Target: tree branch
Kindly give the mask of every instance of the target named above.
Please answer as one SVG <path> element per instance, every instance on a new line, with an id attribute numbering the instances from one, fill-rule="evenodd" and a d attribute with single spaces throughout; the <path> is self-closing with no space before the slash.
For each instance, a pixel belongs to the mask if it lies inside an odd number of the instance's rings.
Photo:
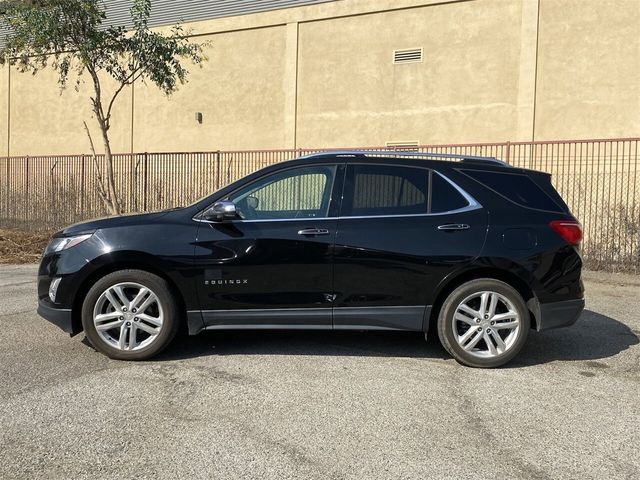
<path id="1" fill-rule="evenodd" d="M 118 88 L 113 95 L 108 105 L 107 112 L 105 117 L 108 123 L 110 120 L 113 106 L 115 101 L 118 96 L 127 85 L 131 85 L 138 79 L 139 79 L 142 74 L 140 73 L 138 76 L 139 70 L 135 70 L 124 80 L 123 80 Z"/>

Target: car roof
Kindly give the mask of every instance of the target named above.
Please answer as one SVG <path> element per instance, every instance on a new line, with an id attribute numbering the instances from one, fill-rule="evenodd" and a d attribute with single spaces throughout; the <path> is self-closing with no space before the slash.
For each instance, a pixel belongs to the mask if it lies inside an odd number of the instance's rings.
<path id="1" fill-rule="evenodd" d="M 477 162 L 491 164 L 495 166 L 510 167 L 510 165 L 494 157 L 479 156 L 433 152 L 402 151 L 356 150 L 340 150 L 338 151 L 330 151 L 314 153 L 300 158 L 342 157 L 361 158 L 393 158 L 438 159 L 445 159 L 456 160 L 464 162 Z"/>
<path id="2" fill-rule="evenodd" d="M 333 151 L 329 150 L 310 154 L 288 161 L 277 164 L 280 168 L 298 165 L 310 165 L 330 162 L 386 164 L 390 163 L 411 166 L 421 166 L 435 169 L 445 167 L 460 169 L 483 169 L 506 173 L 530 172 L 541 173 L 537 171 L 514 167 L 494 157 L 487 157 L 431 152 L 399 151 L 337 150 Z"/>

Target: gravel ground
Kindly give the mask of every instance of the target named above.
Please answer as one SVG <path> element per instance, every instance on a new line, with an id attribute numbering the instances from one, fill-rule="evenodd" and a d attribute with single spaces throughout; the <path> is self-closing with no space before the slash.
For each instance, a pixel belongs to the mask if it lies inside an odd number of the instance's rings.
<path id="1" fill-rule="evenodd" d="M 114 362 L 95 352 L 79 336 L 71 338 L 35 314 L 35 266 L 0 266 L 0 478 L 113 478 L 217 478 L 365 478 L 528 478 L 638 478 L 640 471 L 640 313 L 640 277 L 586 273 L 587 309 L 575 327 L 537 334 L 533 332 L 517 360 L 502 370 L 465 369 L 449 358 L 433 337 L 426 345 L 419 335 L 371 333 L 216 333 L 181 339 L 156 361 L 141 363 Z"/>

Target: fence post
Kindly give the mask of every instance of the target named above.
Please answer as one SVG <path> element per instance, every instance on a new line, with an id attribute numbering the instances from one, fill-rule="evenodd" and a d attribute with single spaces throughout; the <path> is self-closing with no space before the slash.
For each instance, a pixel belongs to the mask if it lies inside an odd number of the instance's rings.
<path id="1" fill-rule="evenodd" d="M 85 154 L 81 154 L 81 165 L 80 188 L 81 192 L 80 201 L 80 216 L 81 218 L 85 216 L 85 204 L 86 206 L 85 197 Z"/>
<path id="2" fill-rule="evenodd" d="M 148 205 L 147 199 L 148 187 L 148 153 L 144 151 L 144 159 L 143 166 L 144 170 L 143 183 L 143 211 L 146 212 Z"/>
<path id="3" fill-rule="evenodd" d="M 129 188 L 129 199 L 128 212 L 136 212 L 137 208 L 135 204 L 135 200 L 136 196 L 135 187 L 137 183 L 137 173 L 135 165 L 135 155 L 131 154 L 132 155 L 127 155 L 129 162 L 129 175 L 130 179 Z"/>
<path id="4" fill-rule="evenodd" d="M 25 159 L 25 199 L 27 208 L 23 209 L 26 214 L 24 220 L 28 220 L 31 216 L 31 203 L 29 191 L 30 182 L 29 181 L 29 156 L 27 155 Z"/>
<path id="5" fill-rule="evenodd" d="M 505 159 L 506 163 L 510 163 L 510 149 L 511 143 L 512 142 L 508 141 L 506 143 L 506 152 Z"/>
<path id="6" fill-rule="evenodd" d="M 220 150 L 219 150 L 215 152 L 215 176 L 216 176 L 214 192 L 220 189 L 221 180 L 220 161 Z"/>
<path id="7" fill-rule="evenodd" d="M 10 171 L 10 157 L 6 156 L 6 176 L 4 180 L 6 196 L 5 197 L 5 204 L 3 210 L 3 221 L 8 224 L 8 221 L 10 217 L 9 213 L 10 195 L 9 191 L 11 186 L 9 179 Z"/>

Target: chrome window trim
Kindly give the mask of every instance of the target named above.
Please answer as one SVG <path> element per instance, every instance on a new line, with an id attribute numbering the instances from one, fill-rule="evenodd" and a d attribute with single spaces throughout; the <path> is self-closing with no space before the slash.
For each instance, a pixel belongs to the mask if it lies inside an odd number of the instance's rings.
<path id="1" fill-rule="evenodd" d="M 469 205 L 469 206 L 450 211 L 434 213 L 414 214 L 379 215 L 359 216 L 316 217 L 306 218 L 280 219 L 244 220 L 230 220 L 222 222 L 217 222 L 208 220 L 193 218 L 193 221 L 202 223 L 219 224 L 242 223 L 249 223 L 280 222 L 303 221 L 339 220 L 359 219 L 382 218 L 424 217 L 439 216 L 451 214 L 465 213 L 466 212 L 480 209 L 483 207 L 479 204 L 474 206 Z"/>
<path id="2" fill-rule="evenodd" d="M 480 203 L 473 197 L 469 194 L 453 181 L 443 174 L 435 170 L 431 170 L 445 180 L 457 190 L 468 202 L 468 206 L 463 208 L 473 207 L 477 207 L 481 208 Z"/>
<path id="3" fill-rule="evenodd" d="M 437 174 L 455 188 L 465 199 L 469 204 L 467 206 L 457 209 L 448 211 L 431 213 L 409 214 L 383 215 L 349 216 L 323 217 L 296 218 L 286 219 L 271 219 L 233 220 L 222 222 L 217 222 L 198 218 L 195 215 L 192 220 L 200 223 L 217 224 L 242 223 L 271 222 L 311 221 L 330 220 L 362 219 L 379 218 L 394 218 L 415 217 L 438 216 L 453 214 L 463 213 L 484 208 L 480 203 L 452 180 L 442 173 L 437 171 L 432 168 L 419 166 L 412 166 L 408 168 L 421 168 Z M 200 216 L 203 212 L 198 213 Z M 393 166 L 393 164 L 388 165 Z"/>
<path id="4" fill-rule="evenodd" d="M 336 218 L 345 220 L 350 219 L 381 218 L 389 218 L 416 217 L 426 217 L 437 216 L 462 213 L 475 210 L 483 208 L 480 204 L 475 205 L 470 205 L 457 209 L 449 211 L 433 213 L 415 214 L 407 214 L 385 215 L 354 216 L 346 216 L 336 217 Z"/>
<path id="5" fill-rule="evenodd" d="M 202 223 L 217 224 L 226 224 L 237 223 L 276 222 L 298 221 L 311 220 L 335 220 L 340 217 L 317 217 L 303 218 L 281 219 L 260 219 L 244 220 L 240 219 L 232 220 L 227 220 L 223 222 L 209 221 L 211 220 L 201 219 L 195 217 L 191 219 L 196 222 Z"/>

